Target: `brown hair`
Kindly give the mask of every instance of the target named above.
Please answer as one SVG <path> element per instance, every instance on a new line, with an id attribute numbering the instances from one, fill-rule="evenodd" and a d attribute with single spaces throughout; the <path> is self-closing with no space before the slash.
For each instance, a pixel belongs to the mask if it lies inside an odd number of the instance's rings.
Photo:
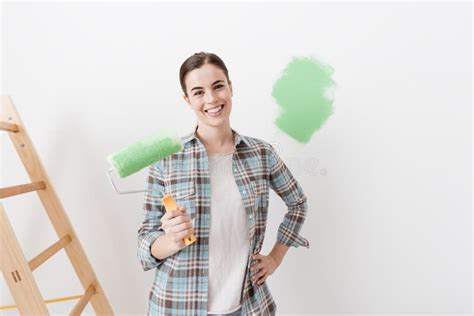
<path id="1" fill-rule="evenodd" d="M 230 81 L 227 68 L 221 58 L 215 54 L 211 53 L 202 52 L 196 53 L 186 59 L 181 66 L 179 76 L 181 87 L 185 95 L 188 97 L 184 80 L 187 73 L 195 69 L 199 68 L 205 64 L 212 64 L 216 66 L 221 69 L 224 73 L 226 77 L 229 84 L 230 84 Z"/>

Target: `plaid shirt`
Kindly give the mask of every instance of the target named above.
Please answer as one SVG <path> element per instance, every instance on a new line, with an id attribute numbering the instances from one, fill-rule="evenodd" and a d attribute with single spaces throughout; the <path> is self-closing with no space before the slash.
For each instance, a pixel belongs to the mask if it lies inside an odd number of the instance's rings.
<path id="1" fill-rule="evenodd" d="M 145 193 L 143 210 L 144 220 L 138 231 L 138 248 L 137 255 L 145 271 L 156 267 L 155 277 L 149 297 L 149 315 L 207 315 L 208 283 L 208 266 L 211 199 L 209 169 L 206 149 L 195 135 L 197 125 L 192 133 L 181 138 L 184 148 L 181 152 L 171 155 L 149 167 L 148 188 L 156 191 Z M 285 245 L 297 247 L 302 246 L 309 248 L 308 240 L 299 235 L 306 216 L 307 208 L 306 197 L 301 187 L 292 175 L 290 171 L 269 143 L 255 138 L 241 135 L 232 129 L 236 148 L 232 163 L 234 177 L 242 198 L 247 215 L 249 227 L 250 247 L 246 275 L 243 281 L 242 304 L 243 315 L 275 315 L 277 307 L 265 281 L 259 285 L 250 278 L 259 271 L 250 271 L 250 267 L 259 261 L 250 257 L 260 252 L 264 240 L 269 200 L 269 188 L 275 191 L 285 203 L 288 209 L 278 229 L 277 241 Z M 158 237 L 165 233 L 161 228 L 161 218 L 165 211 L 160 198 L 165 194 L 172 194 L 178 205 L 185 207 L 187 213 L 194 222 L 193 228 L 197 241 L 165 259 L 160 260 L 151 255 L 151 246 Z"/>

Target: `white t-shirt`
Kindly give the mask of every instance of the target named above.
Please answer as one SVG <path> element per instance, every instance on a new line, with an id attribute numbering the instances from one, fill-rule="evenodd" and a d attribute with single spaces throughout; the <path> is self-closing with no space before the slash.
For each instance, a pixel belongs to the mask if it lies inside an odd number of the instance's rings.
<path id="1" fill-rule="evenodd" d="M 250 247 L 249 230 L 246 211 L 239 191 L 232 172 L 232 153 L 228 154 L 208 154 L 211 190 L 211 205 L 209 247 L 209 277 L 208 300 L 208 314 L 226 314 L 238 310 L 241 306 L 241 296 Z"/>

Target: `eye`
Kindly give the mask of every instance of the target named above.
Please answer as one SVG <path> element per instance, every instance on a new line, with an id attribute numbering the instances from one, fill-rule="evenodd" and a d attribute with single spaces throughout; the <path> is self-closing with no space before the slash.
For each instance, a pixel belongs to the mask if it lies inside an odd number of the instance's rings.
<path id="1" fill-rule="evenodd" d="M 201 93 L 202 92 L 204 91 L 201 90 L 199 91 L 198 91 L 193 95 L 197 95 Z"/>
<path id="2" fill-rule="evenodd" d="M 224 85 L 220 84 L 219 84 L 214 87 L 219 88 L 224 87 Z"/>

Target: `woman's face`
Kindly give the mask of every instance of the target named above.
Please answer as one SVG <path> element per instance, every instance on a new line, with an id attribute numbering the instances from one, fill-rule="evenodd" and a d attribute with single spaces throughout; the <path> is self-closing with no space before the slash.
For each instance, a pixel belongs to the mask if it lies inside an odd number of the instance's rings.
<path id="1" fill-rule="evenodd" d="M 188 96 L 183 97 L 191 109 L 195 112 L 199 125 L 206 125 L 215 127 L 224 126 L 229 126 L 229 120 L 232 104 L 232 88 L 231 84 L 227 82 L 227 79 L 223 71 L 217 66 L 210 64 L 204 64 L 204 65 L 186 74 L 185 79 L 185 85 Z"/>

